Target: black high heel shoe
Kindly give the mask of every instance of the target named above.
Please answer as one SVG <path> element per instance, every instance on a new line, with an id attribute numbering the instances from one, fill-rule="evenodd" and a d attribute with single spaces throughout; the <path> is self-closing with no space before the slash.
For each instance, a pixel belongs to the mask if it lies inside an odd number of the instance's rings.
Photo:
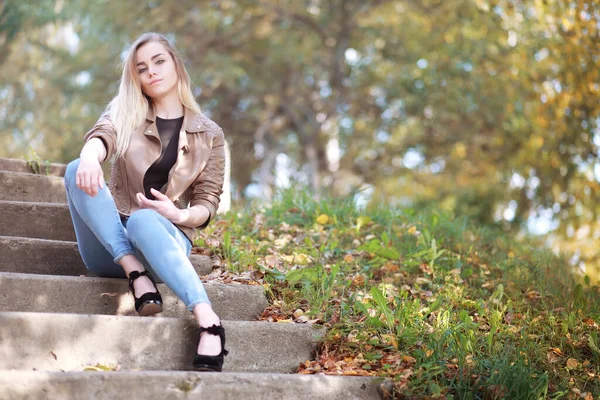
<path id="1" fill-rule="evenodd" d="M 225 348 L 225 332 L 222 326 L 211 325 L 213 326 L 206 328 L 200 326 L 200 338 L 205 331 L 210 334 L 219 336 L 221 340 L 221 353 L 215 356 L 201 355 L 197 353 L 196 354 L 193 361 L 193 369 L 196 371 L 206 371 L 221 372 L 224 361 L 224 356 L 230 353 Z"/>
<path id="2" fill-rule="evenodd" d="M 129 288 L 133 295 L 135 300 L 135 308 L 137 313 L 141 316 L 150 316 L 159 313 L 163 311 L 162 298 L 159 292 L 155 281 L 151 274 L 146 271 L 141 272 L 137 271 L 132 271 L 129 276 Z M 148 276 L 157 291 L 155 293 L 149 292 L 144 294 L 138 298 L 135 295 L 133 284 L 134 281 L 141 276 Z"/>

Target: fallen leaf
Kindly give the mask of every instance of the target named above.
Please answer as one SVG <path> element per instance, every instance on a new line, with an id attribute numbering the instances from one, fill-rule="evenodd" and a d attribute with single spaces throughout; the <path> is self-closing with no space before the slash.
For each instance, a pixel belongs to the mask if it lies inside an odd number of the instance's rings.
<path id="1" fill-rule="evenodd" d="M 366 276 L 358 274 L 355 278 L 352 279 L 352 284 L 355 286 L 362 286 L 365 282 L 365 277 Z"/>
<path id="2" fill-rule="evenodd" d="M 540 298 L 541 298 L 541 296 L 539 292 L 534 290 L 531 290 L 525 293 L 525 297 L 530 300 L 536 300 Z"/>
<path id="3" fill-rule="evenodd" d="M 398 345 L 396 336 L 391 334 L 385 334 L 381 335 L 384 342 L 385 343 L 392 346 L 397 350 L 398 349 Z"/>
<path id="4" fill-rule="evenodd" d="M 556 348 L 557 347 L 549 349 L 555 354 L 561 356 L 563 354 L 560 348 Z"/>
<path id="5" fill-rule="evenodd" d="M 209 237 L 205 239 L 205 243 L 210 247 L 218 247 L 220 246 L 220 242 L 218 239 L 210 237 Z"/>
<path id="6" fill-rule="evenodd" d="M 294 253 L 294 262 L 300 265 L 305 265 L 308 263 L 309 259 L 308 255 L 300 253 Z"/>
<path id="7" fill-rule="evenodd" d="M 576 368 L 579 366 L 579 362 L 575 359 L 573 358 L 569 358 L 568 360 L 567 358 L 566 364 L 567 368 L 571 369 L 575 369 Z"/>
<path id="8" fill-rule="evenodd" d="M 402 362 L 408 363 L 411 364 L 416 363 L 416 359 L 413 357 L 408 355 L 404 355 L 403 357 L 402 355 Z"/>
<path id="9" fill-rule="evenodd" d="M 322 214 L 318 216 L 316 220 L 318 224 L 324 225 L 328 223 L 330 218 L 329 217 L 327 214 Z"/>
<path id="10" fill-rule="evenodd" d="M 381 268 L 381 271 L 386 274 L 389 274 L 398 272 L 399 268 L 399 266 L 395 264 L 391 263 L 388 263 Z"/>
<path id="11" fill-rule="evenodd" d="M 267 255 L 265 258 L 265 260 L 266 264 L 270 267 L 275 267 L 277 264 L 277 256 L 273 255 Z"/>
<path id="12" fill-rule="evenodd" d="M 425 273 L 430 275 L 433 274 L 433 270 L 431 266 L 425 263 L 421 263 L 419 266 L 420 269 Z"/>
<path id="13" fill-rule="evenodd" d="M 552 352 L 548 352 L 547 355 L 548 362 L 553 363 L 555 363 L 559 361 L 559 358 L 554 352 L 550 351 Z"/>
<path id="14" fill-rule="evenodd" d="M 361 228 L 362 227 L 367 225 L 371 223 L 372 221 L 372 219 L 368 216 L 363 216 L 365 215 L 357 217 L 356 232 L 359 232 Z"/>

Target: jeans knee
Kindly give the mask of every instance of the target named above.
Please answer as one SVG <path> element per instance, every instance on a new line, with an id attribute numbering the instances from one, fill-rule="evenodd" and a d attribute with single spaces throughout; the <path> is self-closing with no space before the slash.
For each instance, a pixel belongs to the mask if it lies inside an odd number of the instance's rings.
<path id="1" fill-rule="evenodd" d="M 70 184 L 75 184 L 76 182 L 76 174 L 78 167 L 80 163 L 80 159 L 79 158 L 72 161 L 67 165 L 65 173 L 65 179 L 64 181 L 65 185 Z"/>
<path id="2" fill-rule="evenodd" d="M 136 239 L 142 238 L 145 234 L 149 233 L 153 230 L 152 227 L 157 220 L 156 217 L 158 214 L 156 211 L 148 209 L 143 209 L 136 211 L 128 218 L 126 226 L 127 232 L 131 240 L 136 241 Z"/>

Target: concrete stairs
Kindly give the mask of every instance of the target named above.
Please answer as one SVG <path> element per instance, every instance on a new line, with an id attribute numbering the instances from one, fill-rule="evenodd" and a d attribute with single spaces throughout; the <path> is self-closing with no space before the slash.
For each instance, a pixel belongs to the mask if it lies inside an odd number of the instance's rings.
<path id="1" fill-rule="evenodd" d="M 198 336 L 197 323 L 173 293 L 163 284 L 159 284 L 166 310 L 157 317 L 140 317 L 135 314 L 132 295 L 128 292 L 126 280 L 93 277 L 88 274 L 78 252 L 66 200 L 63 182 L 64 165 L 53 164 L 41 170 L 52 175 L 34 175 L 24 161 L 0 159 L 0 399 L 230 399 L 361 399 L 382 398 L 382 391 L 390 388 L 390 382 L 372 378 L 293 374 L 299 365 L 312 357 L 316 341 L 325 333 L 324 328 L 301 324 L 255 321 L 267 305 L 262 286 L 205 282 L 206 289 L 227 333 L 227 347 L 229 351 L 222 373 L 203 373 L 190 371 Z M 209 274 L 213 264 L 207 256 L 191 256 L 192 261 L 200 277 Z"/>

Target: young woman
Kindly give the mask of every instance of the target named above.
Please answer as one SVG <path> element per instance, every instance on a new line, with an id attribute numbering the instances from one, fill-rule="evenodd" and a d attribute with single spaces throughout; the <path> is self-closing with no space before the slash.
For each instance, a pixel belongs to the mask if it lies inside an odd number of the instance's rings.
<path id="1" fill-rule="evenodd" d="M 125 61 L 118 93 L 95 125 L 84 137 L 85 142 L 79 158 L 68 165 L 64 181 L 80 254 L 87 268 L 98 276 L 128 278 L 138 315 L 147 316 L 162 312 L 162 300 L 154 279 L 159 278 L 180 298 L 197 319 L 200 326 L 200 338 L 193 364 L 194 369 L 221 371 L 224 357 L 225 333 L 218 316 L 213 311 L 205 290 L 188 258 L 191 249 L 194 228 L 204 229 L 216 214 L 222 191 L 225 164 L 223 131 L 218 125 L 203 115 L 192 93 L 189 75 L 177 50 L 164 36 L 156 33 L 144 33 L 131 45 Z M 109 183 L 105 185 L 100 163 L 113 159 Z"/>

